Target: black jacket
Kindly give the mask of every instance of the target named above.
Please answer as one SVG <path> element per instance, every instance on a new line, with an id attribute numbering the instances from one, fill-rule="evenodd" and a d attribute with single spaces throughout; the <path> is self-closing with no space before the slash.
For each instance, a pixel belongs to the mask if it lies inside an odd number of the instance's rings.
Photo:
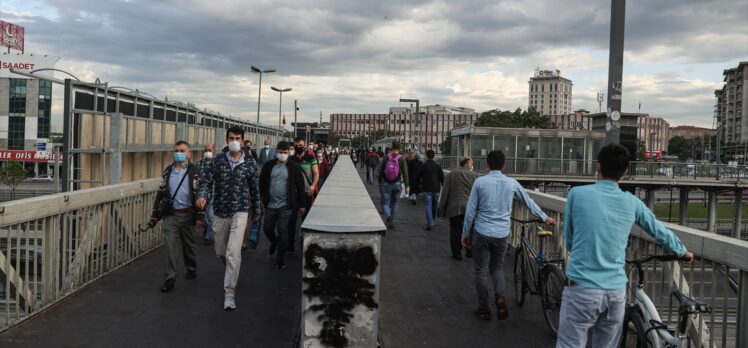
<path id="1" fill-rule="evenodd" d="M 417 181 L 420 185 L 419 192 L 426 192 L 439 193 L 444 180 L 444 174 L 440 165 L 432 160 L 427 160 L 421 167 L 417 175 L 418 177 Z"/>
<path id="2" fill-rule="evenodd" d="M 409 176 L 409 180 L 410 194 L 418 194 L 419 192 L 418 174 L 422 166 L 422 162 L 415 158 L 411 160 L 406 160 Z"/>
<path id="3" fill-rule="evenodd" d="M 301 207 L 306 207 L 307 201 L 307 195 L 305 191 L 305 183 L 301 168 L 298 164 L 292 161 L 287 161 L 286 166 L 288 173 L 288 186 L 287 190 L 288 194 L 287 201 L 290 208 L 294 210 Z M 259 178 L 259 185 L 262 202 L 265 207 L 269 204 L 270 196 L 271 175 L 272 169 L 277 163 L 278 159 L 273 159 L 264 165 Z"/>

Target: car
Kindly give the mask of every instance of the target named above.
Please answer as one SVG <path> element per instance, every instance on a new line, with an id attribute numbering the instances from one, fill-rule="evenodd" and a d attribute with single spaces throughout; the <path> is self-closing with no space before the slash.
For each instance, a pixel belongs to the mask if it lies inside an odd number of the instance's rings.
<path id="1" fill-rule="evenodd" d="M 54 181 L 54 177 L 50 174 L 42 174 L 42 175 L 32 178 L 31 181 L 35 182 L 39 181 L 46 182 L 52 182 Z"/>

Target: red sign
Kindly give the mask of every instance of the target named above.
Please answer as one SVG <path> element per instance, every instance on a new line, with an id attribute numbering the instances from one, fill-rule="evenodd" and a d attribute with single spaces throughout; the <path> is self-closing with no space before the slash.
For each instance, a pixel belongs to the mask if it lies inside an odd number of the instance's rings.
<path id="1" fill-rule="evenodd" d="M 23 27 L 7 22 L 0 20 L 0 46 L 7 47 L 10 49 L 14 49 L 24 52 L 24 41 L 25 31 Z"/>
<path id="2" fill-rule="evenodd" d="M 7 161 L 30 162 L 54 162 L 54 157 L 52 152 L 48 151 L 20 150 L 0 150 L 0 161 Z M 60 161 L 62 161 L 62 157 L 60 157 Z"/>

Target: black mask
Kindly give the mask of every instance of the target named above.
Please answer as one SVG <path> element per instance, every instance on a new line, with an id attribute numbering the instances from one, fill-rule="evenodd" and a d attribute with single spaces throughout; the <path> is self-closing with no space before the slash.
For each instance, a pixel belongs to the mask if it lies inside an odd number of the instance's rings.
<path id="1" fill-rule="evenodd" d="M 294 146 L 295 153 L 298 155 L 304 153 L 305 147 L 303 146 Z"/>

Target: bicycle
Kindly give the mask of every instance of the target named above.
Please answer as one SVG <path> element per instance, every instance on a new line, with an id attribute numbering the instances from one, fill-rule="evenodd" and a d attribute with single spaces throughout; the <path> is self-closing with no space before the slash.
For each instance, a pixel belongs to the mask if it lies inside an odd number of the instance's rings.
<path id="1" fill-rule="evenodd" d="M 564 276 L 558 265 L 563 267 L 564 261 L 560 259 L 549 260 L 544 250 L 544 238 L 554 235 L 552 231 L 544 230 L 537 226 L 537 232 L 540 242 L 538 253 L 533 249 L 526 237 L 526 230 L 529 224 L 544 221 L 536 220 L 519 220 L 512 217 L 512 221 L 522 224 L 520 242 L 515 251 L 514 276 L 515 297 L 518 307 L 523 307 L 527 293 L 541 296 L 541 303 L 545 320 L 555 337 L 558 332 L 560 311 L 562 299 L 563 283 Z"/>
<path id="2" fill-rule="evenodd" d="M 711 313 L 711 307 L 707 304 L 699 302 L 677 290 L 672 291 L 672 295 L 679 303 L 677 328 L 673 329 L 662 323 L 658 312 L 653 302 L 644 291 L 645 280 L 642 264 L 653 260 L 662 261 L 675 261 L 684 259 L 675 255 L 651 255 L 638 260 L 626 260 L 637 271 L 638 279 L 632 304 L 626 308 L 622 330 L 620 347 L 636 347 L 671 348 L 686 347 L 688 316 L 703 313 Z"/>

